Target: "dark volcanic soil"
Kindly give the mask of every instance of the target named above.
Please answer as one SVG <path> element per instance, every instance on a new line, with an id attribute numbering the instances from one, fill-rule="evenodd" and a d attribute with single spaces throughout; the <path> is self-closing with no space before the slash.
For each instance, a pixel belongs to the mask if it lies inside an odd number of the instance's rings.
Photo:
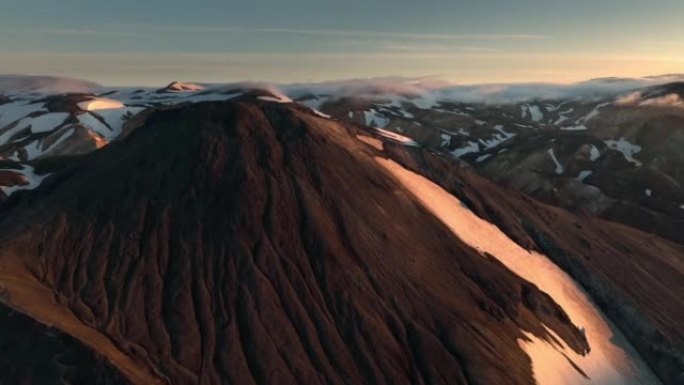
<path id="1" fill-rule="evenodd" d="M 99 355 L 68 335 L 39 323 L 27 316 L 15 311 L 4 305 L 0 305 L 0 342 L 0 351 L 2 355 L 0 362 L 0 384 L 15 385 L 58 385 L 65 384 L 84 385 L 88 384 L 109 385 L 127 385 L 131 383 Z"/>
<path id="2" fill-rule="evenodd" d="M 366 148 L 336 123 L 315 117 L 294 106 L 238 101 L 202 104 L 154 113 L 124 140 L 92 154 L 50 178 L 34 192 L 13 195 L 6 204 L 0 223 L 0 260 L 23 266 L 51 293 L 56 304 L 69 310 L 88 327 L 102 332 L 141 369 L 170 384 L 534 384 L 529 359 L 518 345 L 521 328 L 546 338 L 542 322 L 580 353 L 588 348 L 582 335 L 552 299 L 490 258 L 483 257 L 459 241 L 388 174 L 379 168 Z M 46 349 L 40 336 L 28 336 L 24 344 L 38 351 Z M 10 303 L 21 287 L 21 282 L 8 286 Z"/>

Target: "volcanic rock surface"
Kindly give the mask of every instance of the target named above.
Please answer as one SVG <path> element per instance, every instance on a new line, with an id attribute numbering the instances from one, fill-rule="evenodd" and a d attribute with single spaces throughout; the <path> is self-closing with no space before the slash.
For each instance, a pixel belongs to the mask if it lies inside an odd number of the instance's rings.
<path id="1" fill-rule="evenodd" d="M 239 98 L 229 102 L 201 103 L 152 113 L 126 137 L 61 168 L 33 191 L 12 195 L 5 203 L 0 221 L 0 273 L 5 305 L 74 338 L 59 340 L 70 349 L 93 350 L 96 362 L 110 362 L 117 377 L 133 383 L 202 384 L 403 384 L 534 384 L 529 359 L 518 344 L 526 332 L 549 341 L 547 327 L 579 354 L 590 350 L 582 333 L 552 299 L 490 257 L 483 256 L 460 241 L 374 160 L 372 152 L 341 124 L 314 115 L 305 107 Z M 51 349 L 35 330 L 26 333 L 25 345 L 39 352 L 39 364 L 49 365 Z M 78 368 L 85 377 L 94 370 L 91 365 Z M 22 318 L 20 327 L 30 329 L 33 321 Z"/>

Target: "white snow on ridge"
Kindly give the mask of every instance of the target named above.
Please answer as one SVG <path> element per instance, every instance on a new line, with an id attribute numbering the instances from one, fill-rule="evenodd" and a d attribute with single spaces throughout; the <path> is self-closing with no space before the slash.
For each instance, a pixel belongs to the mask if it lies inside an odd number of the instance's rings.
<path id="1" fill-rule="evenodd" d="M 628 141 L 623 137 L 618 140 L 605 140 L 604 143 L 610 148 L 621 152 L 626 160 L 636 165 L 641 167 L 642 163 L 633 157 L 641 151 L 641 146 L 635 145 Z"/>
<path id="2" fill-rule="evenodd" d="M 574 108 L 570 108 L 567 110 L 559 112 L 559 117 L 554 123 L 555 125 L 559 125 L 569 119 L 568 115 L 574 112 Z"/>
<path id="3" fill-rule="evenodd" d="M 442 139 L 441 146 L 444 147 L 448 146 L 451 142 L 451 135 L 442 133 L 441 136 L 441 141 Z"/>
<path id="4" fill-rule="evenodd" d="M 584 171 L 580 171 L 580 172 L 576 178 L 578 180 L 581 182 L 582 182 L 594 172 L 590 170 L 582 170 Z"/>
<path id="5" fill-rule="evenodd" d="M 380 135 L 387 138 L 392 140 L 403 144 L 406 146 L 420 146 L 417 142 L 412 139 L 394 132 L 380 128 L 375 127 L 374 130 Z"/>
<path id="6" fill-rule="evenodd" d="M 585 123 L 593 119 L 599 115 L 600 114 L 600 110 L 605 107 L 611 105 L 610 101 L 605 103 L 602 103 L 597 105 L 592 111 L 583 118 L 578 121 L 578 123 Z"/>
<path id="7" fill-rule="evenodd" d="M 291 103 L 292 101 L 291 99 L 287 98 L 283 98 L 272 96 L 259 96 L 258 99 L 263 101 L 267 101 L 277 103 Z"/>
<path id="8" fill-rule="evenodd" d="M 21 190 L 27 190 L 34 189 L 39 186 L 42 182 L 50 174 L 40 175 L 36 175 L 34 168 L 28 165 L 23 165 L 21 170 L 10 170 L 21 174 L 28 180 L 28 184 L 23 186 L 2 187 L 3 192 L 8 196 L 12 195 L 15 192 Z"/>
<path id="9" fill-rule="evenodd" d="M 532 121 L 535 122 L 539 122 L 543 119 L 544 115 L 540 107 L 531 105 L 527 107 Z"/>
<path id="10" fill-rule="evenodd" d="M 531 358 L 534 375 L 538 385 L 658 385 L 659 381 L 623 335 L 601 312 L 581 286 L 544 255 L 526 250 L 512 240 L 496 226 L 480 218 L 462 204 L 458 199 L 427 179 L 408 170 L 390 160 L 376 158 L 377 162 L 384 167 L 415 195 L 418 200 L 450 229 L 460 239 L 478 251 L 492 255 L 513 272 L 536 285 L 550 296 L 563 308 L 574 323 L 584 329 L 591 351 L 585 356 L 579 355 L 563 345 L 559 346 L 526 333 L 528 340 L 519 343 Z M 569 357 L 589 378 L 584 378 L 568 361 Z"/>
<path id="11" fill-rule="evenodd" d="M 601 156 L 600 152 L 596 146 L 594 145 L 592 145 L 590 151 L 590 160 L 592 161 L 596 161 Z"/>
<path id="12" fill-rule="evenodd" d="M 564 173 L 564 168 L 557 158 L 553 149 L 549 149 L 548 152 L 556 167 L 555 170 L 556 174 L 560 175 Z"/>
<path id="13" fill-rule="evenodd" d="M 450 153 L 454 156 L 459 158 L 467 154 L 471 153 L 475 153 L 480 151 L 480 147 L 478 143 L 471 141 L 469 141 L 466 146 L 459 148 L 455 149 Z"/>
<path id="14" fill-rule="evenodd" d="M 331 119 L 331 116 L 322 112 L 317 109 L 313 108 L 311 108 L 312 112 L 318 116 L 329 119 Z"/>
<path id="15" fill-rule="evenodd" d="M 488 159 L 493 155 L 490 154 L 486 154 L 482 155 L 477 158 L 476 159 L 476 163 L 479 163 L 484 161 Z"/>
<path id="16" fill-rule="evenodd" d="M 485 149 L 489 149 L 495 147 L 509 139 L 515 136 L 515 134 L 511 133 L 505 131 L 502 125 L 496 125 L 493 129 L 499 132 L 495 134 L 488 139 L 479 139 L 479 142 L 483 145 Z"/>

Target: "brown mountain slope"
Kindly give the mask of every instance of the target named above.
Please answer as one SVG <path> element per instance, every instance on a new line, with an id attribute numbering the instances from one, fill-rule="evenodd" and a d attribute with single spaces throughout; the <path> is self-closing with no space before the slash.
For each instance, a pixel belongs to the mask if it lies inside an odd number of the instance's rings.
<path id="1" fill-rule="evenodd" d="M 80 342 L 56 329 L 41 324 L 20 313 L 9 308 L 4 305 L 0 305 L 0 326 L 4 332 L 0 334 L 0 350 L 3 354 L 0 364 L 0 383 L 10 385 L 39 384 L 43 385 L 54 384 L 90 384 L 113 385 L 127 385 L 131 383 L 99 355 L 83 346 Z"/>
<path id="2" fill-rule="evenodd" d="M 534 384 L 529 359 L 518 345 L 524 330 L 549 339 L 542 322 L 577 352 L 587 351 L 586 340 L 552 299 L 490 257 L 483 257 L 461 242 L 374 161 L 367 147 L 335 122 L 315 117 L 300 107 L 242 100 L 224 103 L 206 103 L 154 113 L 125 139 L 93 154 L 47 180 L 34 192 L 10 197 L 0 223 L 0 257 L 7 302 L 43 322 L 59 325 L 107 358 L 134 383 L 165 382 L 171 384 Z M 39 299 L 57 310 L 39 315 L 22 299 L 28 281 L 47 293 Z M 10 279 L 9 265 L 26 278 Z M 113 347 L 93 338 L 105 335 Z M 78 320 L 67 324 L 64 313 Z"/>
<path id="3" fill-rule="evenodd" d="M 502 188 L 464 168 L 458 161 L 442 157 L 419 148 L 411 148 L 385 142 L 384 154 L 434 181 L 466 203 L 477 215 L 495 223 L 521 246 L 543 252 L 585 288 L 608 317 L 617 325 L 666 384 L 684 383 L 684 334 L 681 326 L 684 317 L 684 247 L 647 233 L 629 227 L 590 216 L 578 216 L 561 209 L 540 203 L 508 188 Z"/>

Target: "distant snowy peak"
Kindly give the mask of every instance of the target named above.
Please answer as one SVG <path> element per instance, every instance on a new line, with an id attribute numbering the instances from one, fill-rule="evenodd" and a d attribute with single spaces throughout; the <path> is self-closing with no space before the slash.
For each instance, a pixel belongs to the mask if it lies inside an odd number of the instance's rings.
<path id="1" fill-rule="evenodd" d="M 159 90 L 159 92 L 195 92 L 202 91 L 206 88 L 197 84 L 191 83 L 187 83 L 175 81 L 165 87 Z"/>

